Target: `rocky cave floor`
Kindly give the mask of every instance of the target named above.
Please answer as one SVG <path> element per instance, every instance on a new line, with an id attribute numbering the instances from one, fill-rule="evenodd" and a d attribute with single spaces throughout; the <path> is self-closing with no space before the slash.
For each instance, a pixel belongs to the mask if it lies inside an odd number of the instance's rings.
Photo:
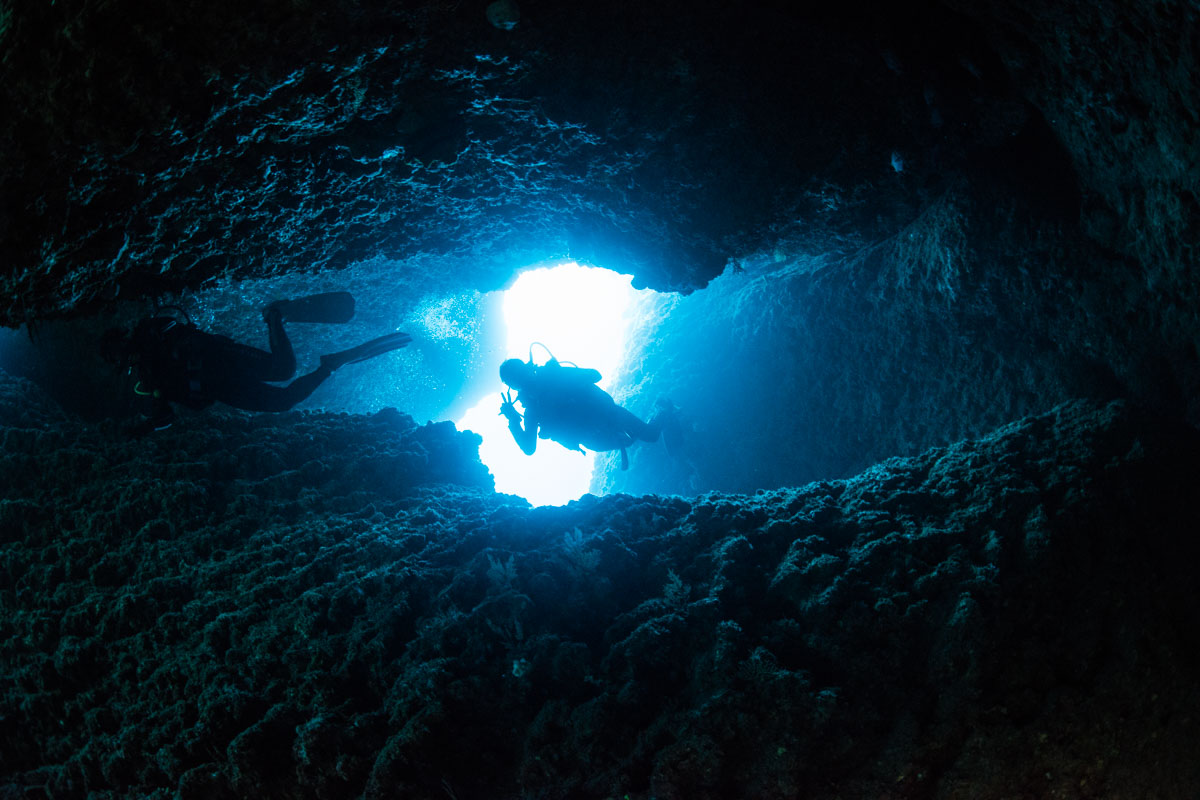
<path id="1" fill-rule="evenodd" d="M 521 499 L 496 494 L 475 453 L 477 440 L 446 423 L 421 426 L 392 409 L 374 415 L 210 413 L 149 438 L 129 438 L 114 423 L 84 424 L 62 412 L 28 381 L 4 377 L 0 384 L 0 665 L 0 798 L 28 797 L 787 798 L 1195 797 L 1200 788 L 1198 646 L 1194 477 L 1200 442 L 1191 428 L 1161 421 L 1125 403 L 1076 402 L 1012 423 L 983 438 L 884 462 L 853 478 L 744 495 L 586 497 L 565 507 L 530 508 Z"/>

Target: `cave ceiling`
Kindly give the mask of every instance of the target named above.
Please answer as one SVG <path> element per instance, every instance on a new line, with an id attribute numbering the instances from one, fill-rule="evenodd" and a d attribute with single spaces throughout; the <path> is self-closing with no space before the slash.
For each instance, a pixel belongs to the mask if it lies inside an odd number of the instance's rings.
<path id="1" fill-rule="evenodd" d="M 497 288 L 533 260 L 567 257 L 633 274 L 637 286 L 686 292 L 703 286 L 739 257 L 786 245 L 807 252 L 845 252 L 895 234 L 948 187 L 981 185 L 983 173 L 1026 182 L 1029 194 L 1049 196 L 1095 240 L 1145 262 L 1156 258 L 1159 284 L 1182 281 L 1170 268 L 1193 258 L 1183 245 L 1196 230 L 1195 90 L 1189 80 L 1196 9 L 1188 4 L 1035 3 L 803 4 L 467 2 L 176 2 L 70 0 L 46 4 L 0 4 L 0 234 L 3 325 L 82 314 L 122 299 L 160 297 L 218 279 L 264 278 L 337 269 L 372 258 L 401 270 L 406 262 L 425 265 L 404 284 L 422 292 Z M 1125 244 L 1125 226 L 1170 216 L 1165 235 Z"/>

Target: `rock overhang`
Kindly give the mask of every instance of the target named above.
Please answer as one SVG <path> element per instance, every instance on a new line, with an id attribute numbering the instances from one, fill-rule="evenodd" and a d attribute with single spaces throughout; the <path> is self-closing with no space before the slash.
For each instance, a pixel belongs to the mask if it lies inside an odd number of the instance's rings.
<path id="1" fill-rule="evenodd" d="M 151 12 L 133 4 L 68 3 L 14 12 L 4 41 L 5 152 L 0 175 L 8 201 L 0 226 L 6 249 L 6 324 L 96 310 L 121 297 L 150 297 L 197 287 L 217 277 L 244 278 L 324 271 L 375 258 L 401 263 L 415 256 L 445 257 L 452 266 L 427 278 L 438 290 L 495 289 L 525 262 L 565 256 L 635 274 L 638 285 L 684 293 L 703 286 L 735 259 L 789 237 L 811 248 L 846 247 L 893 233 L 969 158 L 970 140 L 1001 139 L 1029 115 L 970 26 L 948 11 L 886 12 L 873 4 L 817 11 L 770 5 L 744 10 L 704 4 L 610 4 L 587 8 L 527 2 L 512 29 L 490 23 L 483 6 L 412 3 L 400 9 L 346 3 L 317 7 L 273 4 L 249 11 L 229 3 L 184 3 Z"/>

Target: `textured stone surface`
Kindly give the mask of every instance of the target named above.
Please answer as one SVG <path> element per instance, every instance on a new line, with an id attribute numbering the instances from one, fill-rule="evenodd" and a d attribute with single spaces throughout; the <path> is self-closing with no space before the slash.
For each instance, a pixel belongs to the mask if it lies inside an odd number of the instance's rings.
<path id="1" fill-rule="evenodd" d="M 10 9 L 0 76 L 6 115 L 0 126 L 6 323 L 97 307 L 120 291 L 137 297 L 197 286 L 212 276 L 266 276 L 344 266 L 360 259 L 438 254 L 442 268 L 420 276 L 438 289 L 494 288 L 524 263 L 565 254 L 638 275 L 638 282 L 667 290 L 702 286 L 745 248 L 766 245 L 782 232 L 821 247 L 844 240 L 872 239 L 909 220 L 943 176 L 970 161 L 969 147 L 992 148 L 1027 118 L 994 63 L 980 63 L 973 78 L 955 60 L 973 44 L 970 30 L 951 16 L 860 7 L 804 12 L 790 6 L 743 9 L 719 3 L 601 4 L 523 3 L 519 25 L 501 31 L 473 4 L 268 4 L 251 11 L 227 2 L 178 3 L 152 9 L 131 0 L 71 2 Z M 894 176 L 892 153 L 905 162 L 903 182 Z"/>
<path id="2" fill-rule="evenodd" d="M 853 474 L 886 457 L 909 454 L 984 433 L 1013 418 L 1044 411 L 1073 397 L 1129 397 L 1167 413 L 1200 422 L 1194 359 L 1171 359 L 1155 330 L 1118 323 L 1109 295 L 1090 285 L 1089 268 L 1115 261 L 1056 219 L 1032 214 L 1018 193 L 994 191 L 988 206 L 951 190 L 897 235 L 846 258 L 808 258 L 784 252 L 745 260 L 739 270 L 719 277 L 705 291 L 657 303 L 658 311 L 644 316 L 635 337 L 640 346 L 617 380 L 619 399 L 648 420 L 658 398 L 669 398 L 680 408 L 685 434 L 678 454 L 657 445 L 632 447 L 633 468 L 621 472 L 617 456 L 606 457 L 594 490 L 688 494 L 708 490 L 749 491 Z M 1156 300 L 1126 283 L 1126 314 L 1138 318 L 1151 316 Z"/>
<path id="3" fill-rule="evenodd" d="M 1193 434 L 1116 405 L 1076 403 L 1010 425 L 985 438 L 881 464 L 854 478 L 753 495 L 710 494 L 692 499 L 615 496 L 539 510 L 491 493 L 467 438 L 444 426 L 416 428 L 402 416 L 283 415 L 268 421 L 220 414 L 210 428 L 136 441 L 54 416 L 4 418 L 0 672 L 0 796 L 305 797 L 952 797 L 1193 795 L 1200 787 L 1197 740 L 1195 540 L 1190 471 L 1200 448 Z M 4 398 L 34 397 L 28 384 L 6 381 Z"/>
<path id="4" fill-rule="evenodd" d="M 1131 397 L 1200 423 L 1200 325 L 1198 307 L 1194 52 L 1197 12 L 1187 2 L 1026 4 L 1017 0 L 910 7 L 851 2 L 820 10 L 757 3 L 752 11 L 720 3 L 522 3 L 496 24 L 480 4 L 268 4 L 249 11 L 229 3 L 178 3 L 152 9 L 130 0 L 68 1 L 41 7 L 4 5 L 0 73 L 0 285 L 0 320 L 8 324 L 94 312 L 126 321 L 147 311 L 149 298 L 183 299 L 205 321 L 244 341 L 258 337 L 257 305 L 313 286 L 351 286 L 384 328 L 410 324 L 413 307 L 500 286 L 530 262 L 567 255 L 635 275 L 639 284 L 683 290 L 704 286 L 729 264 L 755 281 L 775 317 L 796 325 L 734 318 L 747 347 L 718 346 L 730 364 L 764 352 L 787 354 L 780 383 L 798 389 L 787 449 L 829 454 L 779 469 L 764 483 L 739 466 L 741 483 L 711 475 L 698 488 L 754 488 L 852 473 L 877 459 L 949 442 L 1081 394 Z M 445 414 L 457 394 L 495 373 L 481 349 L 413 331 L 424 350 L 405 355 L 392 403 L 423 419 Z M 647 370 L 622 381 L 633 406 L 670 393 L 711 432 L 745 411 L 736 407 L 704 408 L 704 380 L 670 381 L 660 372 L 700 373 L 705 363 L 681 362 L 677 320 L 647 331 Z M 756 410 L 760 440 L 786 429 L 770 407 Z M 746 294 L 735 276 L 703 303 L 736 302 Z M 804 277 L 815 258 L 828 267 Z M 70 364 L 59 348 L 47 358 Z"/>
<path id="5" fill-rule="evenodd" d="M 264 3 L 0 2 L 0 325 L 27 323 L 38 385 L 0 376 L 0 796 L 821 797 L 1195 797 L 1198 792 L 1194 482 L 1200 402 L 1195 3 L 996 0 L 922 5 L 666 3 Z M 638 285 L 702 292 L 658 300 L 664 315 L 645 321 L 617 393 L 646 417 L 660 394 L 677 401 L 691 433 L 680 457 L 638 447 L 630 471 L 601 474 L 598 487 L 632 491 L 545 510 L 494 494 L 469 437 L 389 411 L 373 415 L 204 413 L 153 439 L 127 440 L 118 421 L 80 422 L 122 411 L 92 352 L 100 330 L 148 312 L 154 299 L 183 302 L 205 327 L 260 342 L 259 306 L 277 297 L 348 286 L 361 300 L 361 326 L 296 333 L 306 359 L 403 324 L 416 336 L 384 395 L 419 419 L 438 414 L 499 360 L 480 296 L 532 262 L 567 256 L 636 275 Z M 347 408 L 366 369 L 330 385 Z"/>

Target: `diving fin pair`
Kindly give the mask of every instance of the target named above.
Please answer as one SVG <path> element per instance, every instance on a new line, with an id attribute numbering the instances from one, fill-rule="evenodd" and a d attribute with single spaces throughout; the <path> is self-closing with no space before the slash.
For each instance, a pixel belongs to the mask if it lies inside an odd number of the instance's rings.
<path id="1" fill-rule="evenodd" d="M 267 311 L 278 310 L 284 321 L 306 323 L 345 323 L 353 318 L 355 311 L 355 301 L 351 293 L 342 291 L 317 294 L 286 300 L 275 301 L 267 307 Z"/>
<path id="2" fill-rule="evenodd" d="M 367 360 L 405 346 L 412 341 L 411 335 L 401 332 L 395 332 L 374 339 L 347 350 L 320 356 L 321 365 L 331 370 L 335 370 L 347 364 L 355 363 Z"/>

